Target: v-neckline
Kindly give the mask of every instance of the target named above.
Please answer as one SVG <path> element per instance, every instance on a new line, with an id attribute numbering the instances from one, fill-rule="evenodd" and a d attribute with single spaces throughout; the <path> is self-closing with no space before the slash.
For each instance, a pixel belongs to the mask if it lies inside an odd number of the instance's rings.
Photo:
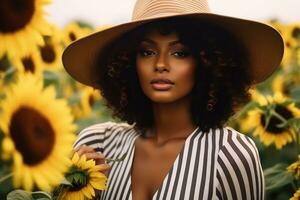
<path id="1" fill-rule="evenodd" d="M 175 165 L 177 165 L 180 155 L 182 155 L 184 154 L 184 150 L 191 138 L 197 131 L 199 127 L 196 127 L 186 139 L 181 149 L 177 155 L 175 159 L 168 172 L 167 172 L 159 186 L 151 198 L 153 200 L 153 199 L 161 188 L 169 175 L 171 170 L 173 169 Z M 142 134 L 138 133 L 137 134 L 134 138 L 130 146 L 131 153 L 132 155 L 130 156 L 131 160 L 129 162 L 129 181 L 130 187 L 129 185 L 130 195 L 130 200 L 132 200 L 132 194 L 133 196 L 132 189 L 132 167 L 135 154 L 135 142 L 137 138 Z"/>

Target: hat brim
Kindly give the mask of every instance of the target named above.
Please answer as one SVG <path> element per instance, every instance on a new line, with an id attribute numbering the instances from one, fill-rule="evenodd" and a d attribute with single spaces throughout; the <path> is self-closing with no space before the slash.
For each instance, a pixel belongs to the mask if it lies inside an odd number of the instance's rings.
<path id="1" fill-rule="evenodd" d="M 209 13 L 189 13 L 191 14 L 186 14 L 170 16 L 161 16 L 154 18 L 130 22 L 122 24 L 91 34 L 72 43 L 64 50 L 62 57 L 63 64 L 66 70 L 73 78 L 82 83 L 93 87 L 97 87 L 96 81 L 97 75 L 95 72 L 97 56 L 105 51 L 105 47 L 122 35 L 146 23 L 159 20 L 164 18 L 179 17 L 183 17 L 189 20 L 194 20 L 203 21 L 214 24 L 226 30 L 234 35 L 241 43 L 249 60 L 252 83 L 258 83 L 263 81 L 273 73 L 280 64 L 284 50 L 284 44 L 281 35 L 272 27 L 266 24 L 254 21 L 244 19 Z"/>

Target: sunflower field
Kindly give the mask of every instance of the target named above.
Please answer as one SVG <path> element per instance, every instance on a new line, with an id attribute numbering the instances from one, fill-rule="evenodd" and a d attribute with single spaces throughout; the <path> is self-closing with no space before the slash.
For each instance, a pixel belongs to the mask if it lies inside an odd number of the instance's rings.
<path id="1" fill-rule="evenodd" d="M 34 0 L 30 1 L 5 1 L 0 3 L 0 199 L 83 199 L 92 199 L 95 195 L 95 191 L 105 189 L 106 179 L 105 175 L 99 172 L 100 167 L 92 161 L 71 151 L 78 132 L 85 127 L 91 124 L 114 120 L 99 92 L 90 87 L 77 83 L 65 72 L 61 62 L 61 56 L 64 48 L 72 42 L 95 31 L 101 30 L 109 26 L 94 27 L 79 21 L 73 21 L 61 28 L 49 22 L 45 18 L 44 6 L 50 3 L 50 0 Z M 285 46 L 285 53 L 281 64 L 277 71 L 263 83 L 254 86 L 251 90 L 251 101 L 246 105 L 228 121 L 228 125 L 249 136 L 255 141 L 259 151 L 263 167 L 266 184 L 266 199 L 280 200 L 289 199 L 300 199 L 300 70 L 300 24 L 285 24 L 275 20 L 266 22 L 277 29 L 284 38 Z"/>

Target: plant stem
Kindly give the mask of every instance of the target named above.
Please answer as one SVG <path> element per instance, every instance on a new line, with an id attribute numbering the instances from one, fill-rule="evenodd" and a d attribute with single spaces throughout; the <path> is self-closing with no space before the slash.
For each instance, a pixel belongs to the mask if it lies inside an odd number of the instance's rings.
<path id="1" fill-rule="evenodd" d="M 114 159 L 106 158 L 106 161 L 109 162 L 119 162 L 124 160 L 126 156 L 127 152 L 120 158 Z"/>
<path id="2" fill-rule="evenodd" d="M 298 188 L 296 183 L 294 179 L 291 183 L 292 187 L 293 187 L 294 191 L 297 191 Z"/>
<path id="3" fill-rule="evenodd" d="M 297 187 L 294 180 L 291 182 L 292 188 L 293 186 L 294 191 L 297 191 Z"/>
<path id="4" fill-rule="evenodd" d="M 64 186 L 60 185 L 59 185 L 56 192 L 59 194 L 56 194 L 54 197 L 53 195 L 53 200 L 62 200 L 64 196 L 65 191 L 64 190 Z"/>
<path id="5" fill-rule="evenodd" d="M 283 123 L 287 123 L 287 120 L 274 110 L 272 110 L 271 113 L 273 115 L 283 122 Z"/>
<path id="6" fill-rule="evenodd" d="M 12 172 L 0 178 L 0 184 L 9 178 L 12 177 L 13 173 Z"/>

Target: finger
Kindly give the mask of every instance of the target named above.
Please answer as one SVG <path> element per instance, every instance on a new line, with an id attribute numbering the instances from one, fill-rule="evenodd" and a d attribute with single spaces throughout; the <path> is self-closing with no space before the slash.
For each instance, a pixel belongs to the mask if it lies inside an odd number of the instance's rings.
<path id="1" fill-rule="evenodd" d="M 85 144 L 83 144 L 79 146 L 74 149 L 75 152 L 76 150 L 76 153 L 79 149 L 88 147 L 90 147 Z"/>
<path id="2" fill-rule="evenodd" d="M 87 159 L 93 159 L 95 160 L 97 165 L 102 164 L 106 163 L 105 162 L 105 156 L 103 154 L 95 152 L 90 152 L 92 153 L 85 153 Z"/>
<path id="3" fill-rule="evenodd" d="M 95 150 L 91 147 L 84 145 L 83 146 L 82 145 L 80 149 L 79 147 L 79 150 L 77 152 L 79 156 L 80 156 L 87 153 L 91 152 L 95 152 Z"/>
<path id="4" fill-rule="evenodd" d="M 94 159 L 96 162 L 96 164 L 102 164 L 106 163 L 105 158 L 105 156 L 101 153 L 96 152 L 92 147 L 87 146 L 83 145 L 77 152 L 79 156 L 85 155 L 87 159 Z"/>
<path id="5" fill-rule="evenodd" d="M 110 165 L 106 164 L 99 164 L 101 165 L 97 165 L 99 171 L 103 173 L 107 176 L 110 169 L 111 168 Z"/>

